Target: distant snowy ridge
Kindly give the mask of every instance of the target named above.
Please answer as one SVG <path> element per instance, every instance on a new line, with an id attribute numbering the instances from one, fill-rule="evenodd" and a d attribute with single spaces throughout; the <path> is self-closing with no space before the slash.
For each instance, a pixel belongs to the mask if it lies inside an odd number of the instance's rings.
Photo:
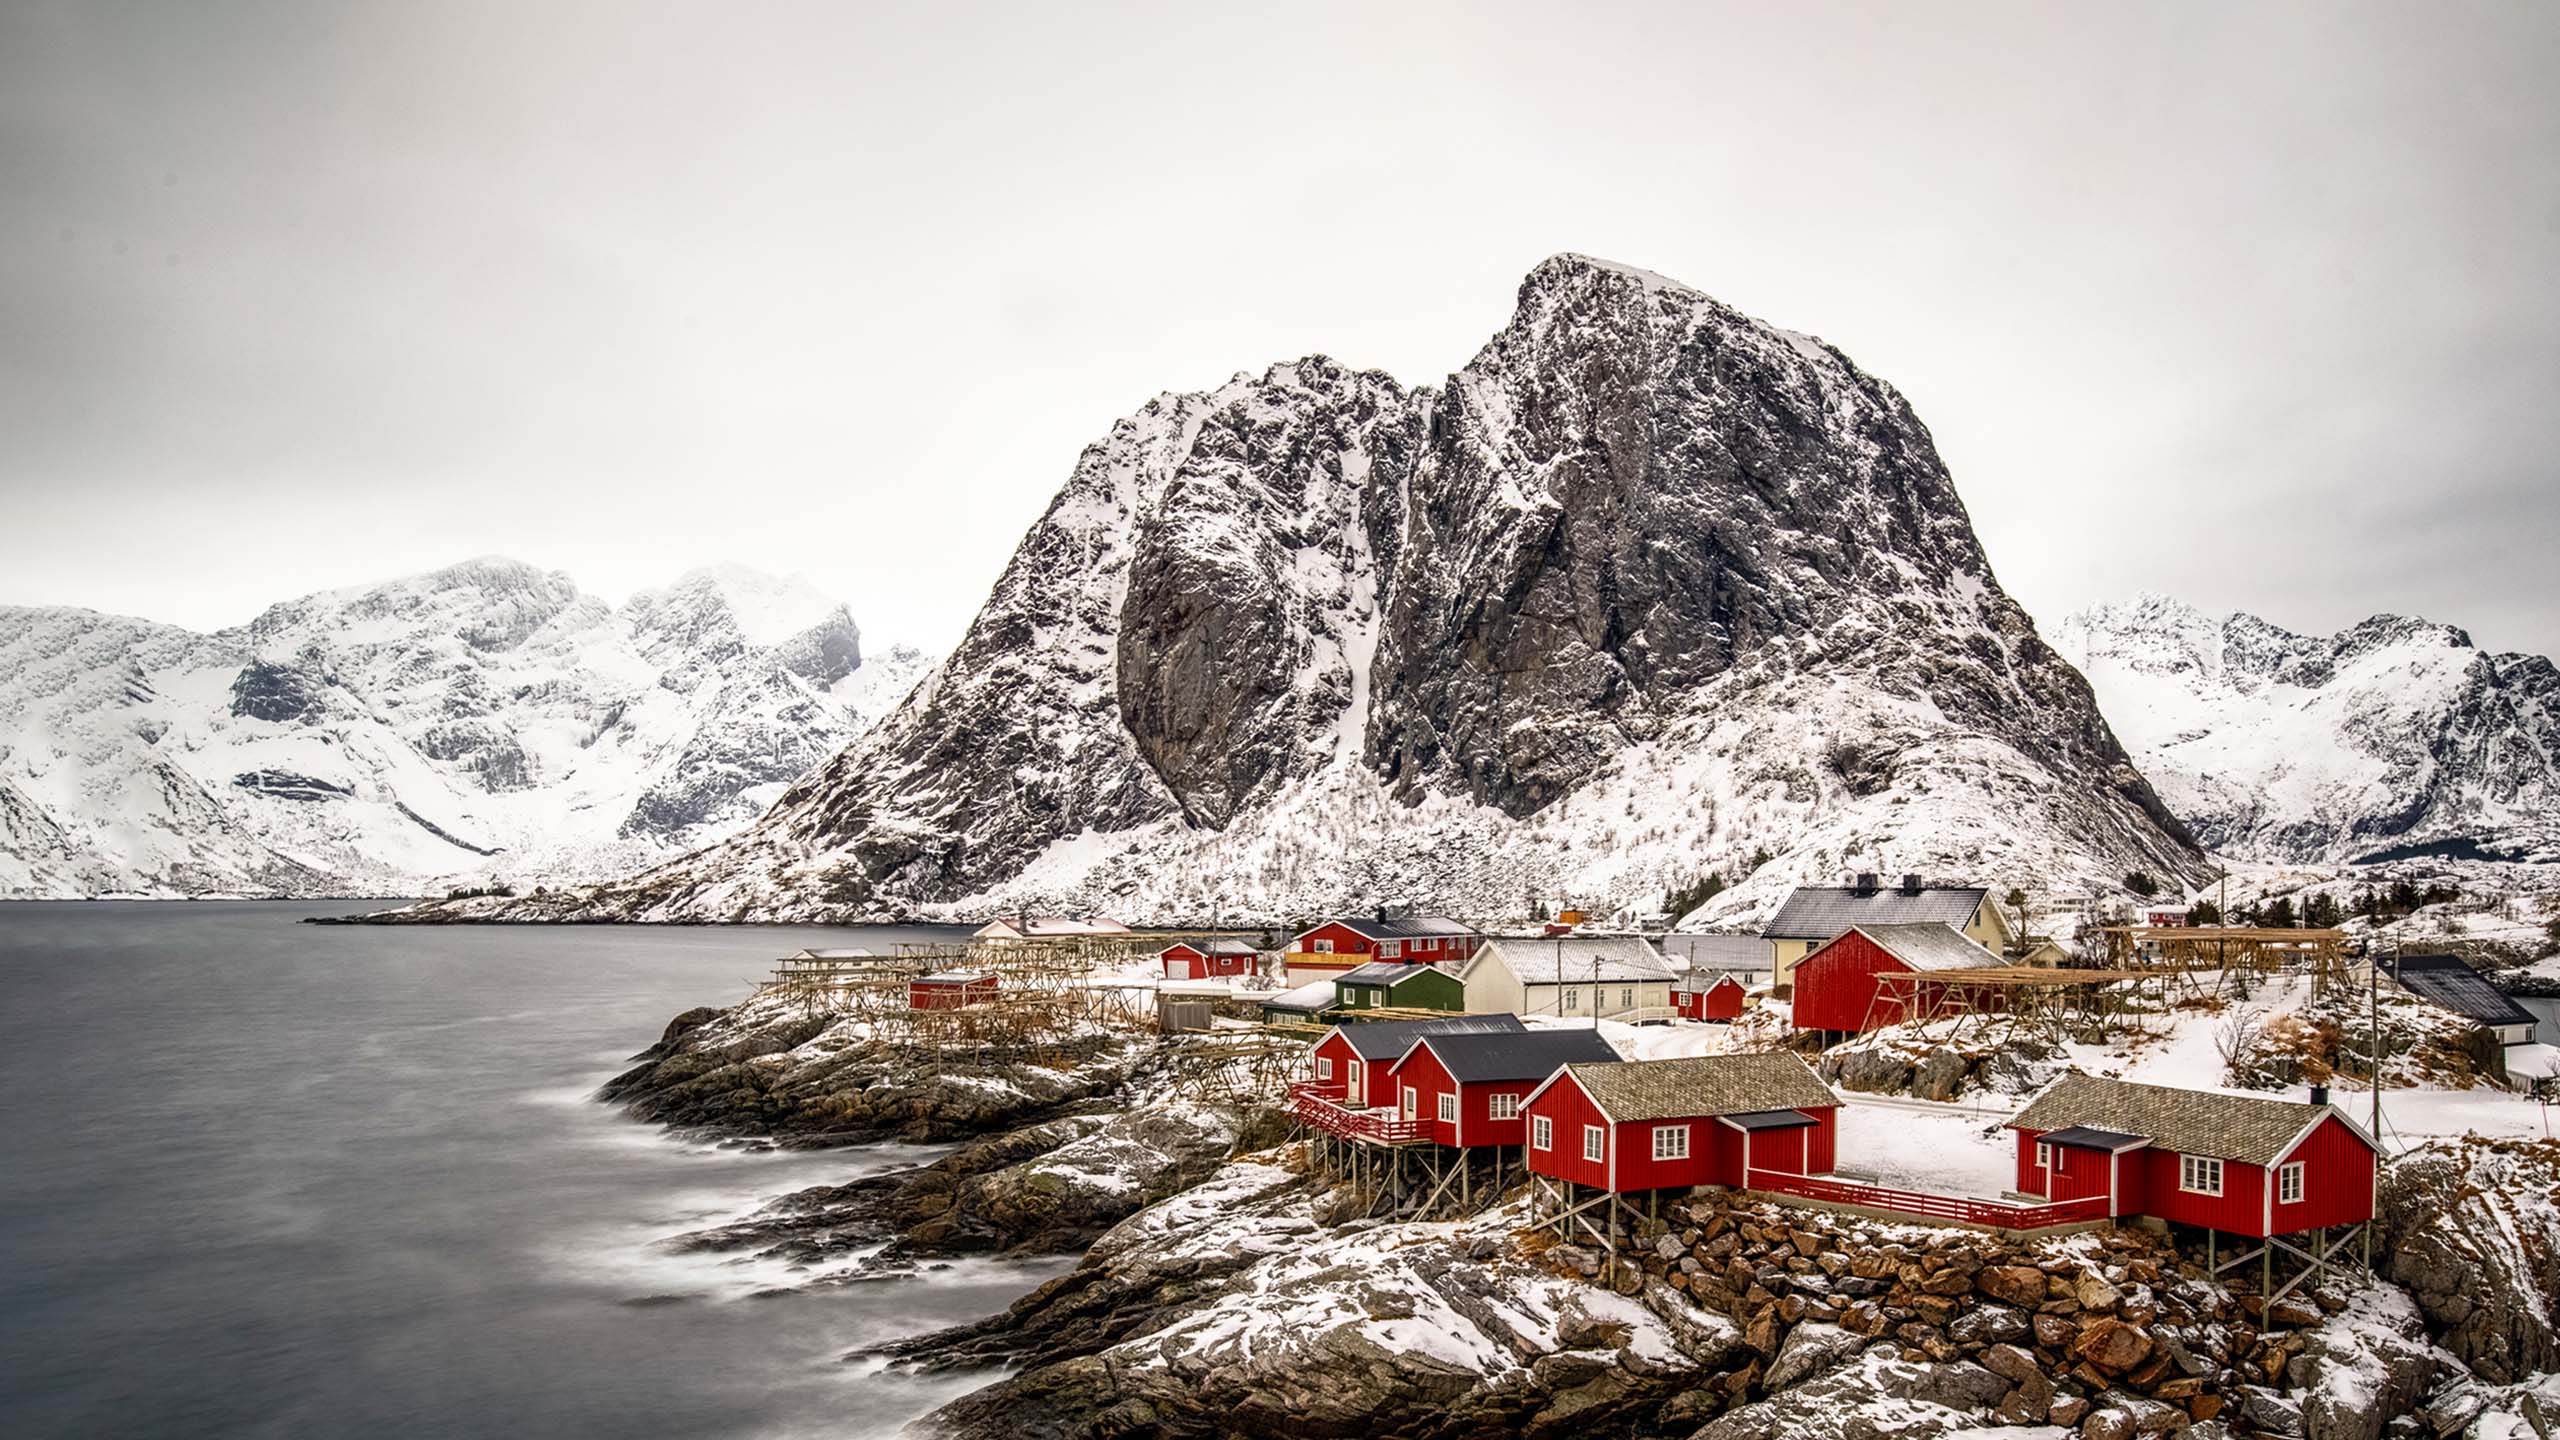
<path id="1" fill-rule="evenodd" d="M 0 607 L 0 895 L 399 894 L 503 879 L 520 886 L 593 880 L 709 844 L 752 820 L 799 775 L 846 744 L 903 695 L 929 663 L 910 649 L 865 658 L 852 617 L 806 585 L 730 565 L 694 572 L 615 609 L 557 573 L 487 557 L 390 583 L 329 591 L 274 606 L 248 625 L 212 634 L 77 609 Z"/>
<path id="2" fill-rule="evenodd" d="M 1150 402 L 1085 451 L 955 651 L 903 706 L 727 844 L 582 894 L 445 912 L 505 918 L 758 919 L 985 913 L 1030 904 L 1105 911 L 1128 920 L 1276 919 L 1344 905 L 1411 902 L 1484 917 L 1520 913 L 1531 895 L 1645 904 L 1708 870 L 1749 877 L 1696 922 L 1739 917 L 1850 863 L 2007 884 L 2090 887 L 2137 869 L 2198 876 L 2201 856 L 2126 758 L 2081 681 L 1998 586 L 1926 431 L 1900 396 L 1825 343 L 1762 324 L 1659 275 L 1558 255 L 1524 280 L 1512 319 L 1445 387 L 1418 389 L 1317 356 Z"/>
<path id="3" fill-rule="evenodd" d="M 2097 606 L 2065 618 L 2054 643 L 2087 674 L 2105 712 L 2169 805 L 2215 850 L 2262 861 L 2337 862 L 2403 854 L 2560 862 L 2560 673 L 2546 657 L 2485 652 L 2460 628 L 2383 614 L 2329 637 L 2297 635 L 2249 614 L 2211 615 L 2169 597 L 2148 593 L 2127 604 Z"/>

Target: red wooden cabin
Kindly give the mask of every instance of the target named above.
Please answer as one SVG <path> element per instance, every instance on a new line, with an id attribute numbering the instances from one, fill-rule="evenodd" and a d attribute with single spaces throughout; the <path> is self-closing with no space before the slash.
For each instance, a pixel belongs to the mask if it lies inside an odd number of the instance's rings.
<path id="1" fill-rule="evenodd" d="M 1622 1193 L 1718 1183 L 1743 1187 L 1754 1170 L 1819 1175 L 1833 1170 L 1837 1098 L 1801 1059 L 1788 1051 L 1568 1066 L 1532 1091 L 1521 1107 L 1527 1120 L 1527 1165 L 1533 1173 Z"/>
<path id="2" fill-rule="evenodd" d="M 1418 916 L 1389 919 L 1332 918 L 1292 938 L 1286 946 L 1286 961 L 1292 972 L 1339 972 L 1374 960 L 1410 963 L 1454 962 L 1470 957 L 1485 938 L 1472 928 L 1444 917 Z"/>
<path id="3" fill-rule="evenodd" d="M 1515 1014 L 1451 1016 L 1423 1020 L 1354 1022 L 1333 1027 L 1309 1049 L 1309 1083 L 1314 1094 L 1352 1110 L 1393 1105 L 1396 1093 L 1389 1077 L 1391 1069 L 1418 1037 L 1430 1034 L 1489 1033 L 1522 1034 L 1526 1028 Z"/>
<path id="4" fill-rule="evenodd" d="M 2322 1099 L 2309 1103 L 2133 1083 L 2072 1073 L 2052 1083 L 2008 1124 L 2017 1134 L 2018 1190 L 2052 1199 L 2107 1196 L 2112 1216 L 2138 1215 L 2256 1238 L 2366 1222 L 2373 1217 L 2377 1150 L 2370 1136 Z"/>
<path id="5" fill-rule="evenodd" d="M 1709 981 L 1694 975 L 1686 978 L 1673 992 L 1674 1008 L 1682 1018 L 1706 1021 L 1730 1021 L 1740 1018 L 1744 1008 L 1745 990 L 1738 980 L 1728 974 Z"/>
<path id="6" fill-rule="evenodd" d="M 994 998 L 999 986 L 998 976 L 983 972 L 948 971 L 929 974 L 910 981 L 908 995 L 910 1008 L 914 1010 L 949 1009 L 978 1003 Z"/>
<path id="7" fill-rule="evenodd" d="M 1527 1126 L 1519 1108 L 1526 1095 L 1568 1063 L 1615 1062 L 1620 1056 L 1596 1030 L 1576 1028 L 1418 1035 L 1388 1073 L 1401 1118 L 1429 1122 L 1434 1143 L 1456 1147 L 1525 1144 Z"/>
<path id="8" fill-rule="evenodd" d="M 1793 971 L 1793 1018 L 1796 1029 L 1856 1034 L 1903 1021 L 1912 1007 L 1925 1016 L 1946 987 L 1961 987 L 1965 970 L 2000 968 L 2004 960 L 1949 925 L 1932 923 L 1854 926 L 1834 937 L 1800 960 Z M 1877 976 L 1886 973 L 1928 975 L 1937 978 L 1881 993 Z M 1975 1008 L 1990 1008 L 2002 1002 L 1999 993 L 1987 990 L 1974 998 Z"/>
<path id="9" fill-rule="evenodd" d="M 1256 974 L 1258 967 L 1258 952 L 1246 941 L 1220 938 L 1196 942 L 1177 942 L 1158 953 L 1164 976 L 1169 979 L 1205 979 Z"/>

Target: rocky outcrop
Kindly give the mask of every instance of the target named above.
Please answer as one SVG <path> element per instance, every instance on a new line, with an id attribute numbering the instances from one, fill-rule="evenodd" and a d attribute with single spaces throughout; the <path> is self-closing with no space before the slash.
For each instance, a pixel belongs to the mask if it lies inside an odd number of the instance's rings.
<path id="1" fill-rule="evenodd" d="M 1502 915 L 1525 893 L 1573 892 L 1653 904 L 1672 880 L 1779 852 L 1717 903 L 1737 914 L 1883 846 L 1907 869 L 2095 885 L 2128 871 L 2199 876 L 2193 844 L 2134 769 L 2083 684 L 1997 584 L 1926 430 L 1900 396 L 1828 345 L 1757 321 L 1662 277 L 1585 257 L 1555 256 L 1524 279 L 1509 323 L 1442 387 L 1414 390 L 1318 356 L 1151 402 L 1085 451 L 951 657 L 898 713 L 790 791 L 760 824 L 728 845 L 593 891 L 464 908 L 472 916 L 635 919 L 828 918 L 1042 902 L 1173 919 L 1262 918 L 1379 900 Z"/>
<path id="2" fill-rule="evenodd" d="M 1822 1078 L 1840 1088 L 1863 1093 L 1902 1094 L 1940 1102 L 1971 1094 L 2027 1095 L 2051 1079 L 2065 1064 L 2062 1048 L 2048 1038 L 1992 1023 L 1984 1026 L 1973 1041 L 1964 1045 L 1938 1044 L 1893 1026 L 1824 1051 L 1816 1066 Z"/>
<path id="3" fill-rule="evenodd" d="M 2554 1305 L 2560 1305 L 2560 1144 L 2471 1139 L 2434 1142 L 2397 1158 L 2389 1168 L 2381 1198 L 2389 1279 L 2408 1289 L 2436 1342 L 2485 1380 L 2503 1384 L 2560 1368 L 2560 1333 L 2554 1332 Z"/>

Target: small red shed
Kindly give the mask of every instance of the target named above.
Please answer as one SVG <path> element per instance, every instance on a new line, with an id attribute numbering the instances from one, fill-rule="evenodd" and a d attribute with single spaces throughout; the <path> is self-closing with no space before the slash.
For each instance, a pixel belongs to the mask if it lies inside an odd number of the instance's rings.
<path id="1" fill-rule="evenodd" d="M 1744 1008 L 1745 989 L 1732 975 L 1710 977 L 1693 974 L 1683 978 L 1673 991 L 1674 1008 L 1682 1018 L 1706 1021 L 1730 1021 L 1740 1018 Z"/>
<path id="2" fill-rule="evenodd" d="M 1515 1014 L 1486 1014 L 1399 1021 L 1369 1020 L 1336 1025 L 1309 1048 L 1309 1079 L 1323 1096 L 1354 1110 L 1392 1105 L 1396 1097 L 1389 1071 L 1420 1036 L 1434 1034 L 1489 1033 L 1521 1034 L 1526 1028 Z"/>
<path id="3" fill-rule="evenodd" d="M 2323 1100 L 2311 1103 L 2133 1083 L 2072 1072 L 2059 1078 L 2008 1123 L 2017 1133 L 2018 1190 L 2052 1199 L 2109 1196 L 2112 1216 L 2138 1215 L 2258 1238 L 2369 1221 L 2373 1217 L 2377 1150 L 2370 1136 Z"/>
<path id="4" fill-rule="evenodd" d="M 1519 1108 L 1528 1093 L 1567 1064 L 1617 1061 L 1621 1057 L 1595 1029 L 1543 1029 L 1514 1032 L 1468 1032 L 1419 1035 L 1389 1072 L 1401 1118 L 1432 1122 L 1434 1143 L 1455 1147 L 1524 1144 L 1527 1130 Z"/>
<path id="5" fill-rule="evenodd" d="M 2005 961 L 1948 924 L 1929 922 L 1897 925 L 1870 924 L 1850 927 L 1808 954 L 1793 970 L 1793 1020 L 1796 1029 L 1855 1034 L 1903 1021 L 1906 994 L 1926 1013 L 1941 988 L 1962 986 L 1964 970 L 2001 968 Z M 1877 975 L 1888 972 L 1944 976 L 1890 996 L 1880 993 Z M 1987 992 L 1978 999 L 1980 1009 L 1999 1003 L 1999 995 Z"/>
<path id="6" fill-rule="evenodd" d="M 1374 960 L 1409 963 L 1455 962 L 1471 956 L 1484 940 L 1480 932 L 1456 921 L 1434 915 L 1391 918 L 1332 918 L 1291 938 L 1286 947 L 1286 962 L 1292 972 L 1340 972 Z"/>
<path id="7" fill-rule="evenodd" d="M 993 999 L 999 987 L 998 977 L 988 972 L 946 971 L 926 975 L 910 981 L 908 997 L 911 1010 L 952 1009 Z"/>
<path id="8" fill-rule="evenodd" d="M 1532 1091 L 1521 1107 L 1527 1119 L 1527 1167 L 1533 1172 L 1569 1182 L 1622 1192 L 1714 1184 L 1744 1186 L 1753 1171 L 1819 1175 L 1834 1169 L 1837 1098 L 1800 1057 L 1786 1051 L 1569 1065 Z"/>
<path id="9" fill-rule="evenodd" d="M 1240 939 L 1219 938 L 1193 942 L 1176 942 L 1158 953 L 1164 977 L 1170 979 L 1205 979 L 1251 975 L 1257 972 L 1259 955 L 1252 945 Z"/>

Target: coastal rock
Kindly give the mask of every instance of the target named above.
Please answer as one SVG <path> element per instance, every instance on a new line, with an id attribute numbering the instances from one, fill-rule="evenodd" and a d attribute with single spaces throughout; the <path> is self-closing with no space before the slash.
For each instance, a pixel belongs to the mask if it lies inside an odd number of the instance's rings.
<path id="1" fill-rule="evenodd" d="M 2385 1274 L 2410 1293 L 2438 1344 L 2487 1381 L 2504 1383 L 2560 1368 L 2560 1343 L 2552 1316 L 2560 1311 L 2560 1215 L 2550 1198 L 2560 1193 L 2560 1144 L 2467 1139 L 2431 1143 L 2393 1160 L 2382 1189 L 2380 1223 L 2387 1253 L 2380 1260 Z"/>

